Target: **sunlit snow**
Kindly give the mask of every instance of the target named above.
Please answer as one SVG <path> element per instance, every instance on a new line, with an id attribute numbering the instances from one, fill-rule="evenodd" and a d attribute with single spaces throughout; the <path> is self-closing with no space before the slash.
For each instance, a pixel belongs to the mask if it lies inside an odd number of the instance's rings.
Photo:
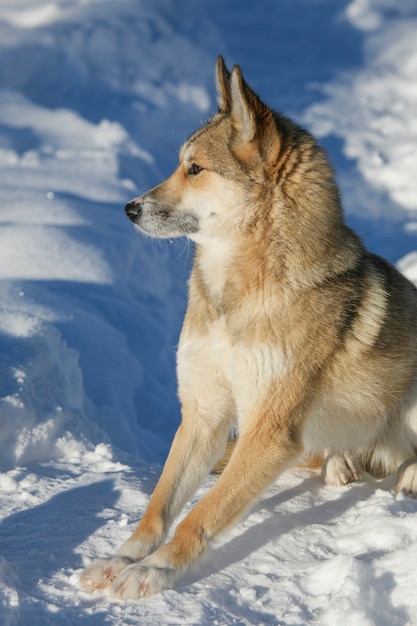
<path id="1" fill-rule="evenodd" d="M 266 102 L 310 128 L 320 138 L 337 170 L 349 223 L 358 230 L 370 248 L 386 256 L 417 283 L 417 7 L 414 0 L 295 0 L 291 2 L 223 0 L 120 0 L 2 0 L 0 10 L 0 623 L 15 626 L 90 624 L 306 625 L 383 626 L 417 624 L 414 566 L 417 559 L 417 502 L 402 495 L 392 496 L 387 482 L 377 487 L 362 483 L 343 488 L 324 487 L 318 474 L 299 470 L 285 473 L 242 520 L 224 535 L 176 589 L 139 602 L 113 603 L 105 594 L 87 595 L 78 588 L 78 574 L 93 557 L 110 555 L 129 535 L 145 508 L 180 418 L 175 384 L 175 351 L 186 303 L 186 282 L 193 255 L 187 241 L 153 241 L 139 236 L 124 215 L 123 206 L 130 198 L 162 181 L 174 169 L 182 141 L 215 110 L 214 68 L 219 52 L 230 66 L 239 62 L 248 80 Z M 209 476 L 196 498 L 215 480 Z"/>

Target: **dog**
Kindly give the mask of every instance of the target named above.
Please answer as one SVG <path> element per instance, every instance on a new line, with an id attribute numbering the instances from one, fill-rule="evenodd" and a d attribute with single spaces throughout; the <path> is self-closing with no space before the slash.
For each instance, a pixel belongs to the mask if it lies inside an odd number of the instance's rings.
<path id="1" fill-rule="evenodd" d="M 325 152 L 308 132 L 264 104 L 246 83 L 238 66 L 229 72 L 220 56 L 217 65 L 218 112 L 186 141 L 180 152 L 178 168 L 165 182 L 127 203 L 126 214 L 140 232 L 155 238 L 189 237 L 196 245 L 189 287 L 189 301 L 177 352 L 178 390 L 183 416 L 157 486 L 138 527 L 113 557 L 95 561 L 80 575 L 82 588 L 92 590 L 110 587 L 113 598 L 135 599 L 168 589 L 202 555 L 210 541 L 236 521 L 274 480 L 304 457 L 322 458 L 325 483 L 342 485 L 358 479 L 363 471 L 377 478 L 397 472 L 395 489 L 414 496 L 417 492 L 417 289 L 387 261 L 367 251 L 358 236 L 346 225 L 336 182 Z M 222 455 L 236 419 L 239 435 L 223 472 L 177 527 L 171 540 L 164 542 L 173 521 Z"/>

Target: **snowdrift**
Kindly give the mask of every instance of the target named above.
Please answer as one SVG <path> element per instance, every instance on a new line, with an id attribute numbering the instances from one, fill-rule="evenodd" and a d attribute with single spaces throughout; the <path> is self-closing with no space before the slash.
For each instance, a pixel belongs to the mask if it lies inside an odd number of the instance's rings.
<path id="1" fill-rule="evenodd" d="M 180 418 L 175 383 L 175 349 L 186 304 L 186 282 L 193 250 L 186 241 L 154 242 L 138 236 L 124 215 L 123 206 L 133 196 L 161 181 L 175 166 L 178 146 L 215 109 L 214 64 L 218 53 L 239 64 L 265 100 L 312 129 L 321 138 L 337 168 L 348 217 L 372 249 L 387 256 L 412 278 L 417 279 L 416 85 L 417 59 L 415 2 L 388 0 L 264 3 L 179 0 L 123 0 L 115 3 L 108 0 L 3 0 L 0 9 L 0 329 L 0 621 L 5 624 L 242 624 L 417 624 L 413 566 L 417 556 L 416 502 L 364 484 L 342 489 L 323 488 L 319 477 L 298 470 L 282 477 L 243 521 L 218 542 L 180 588 L 142 602 L 119 605 L 100 595 L 88 596 L 77 588 L 77 574 L 91 558 L 112 553 L 128 535 L 146 505 Z"/>

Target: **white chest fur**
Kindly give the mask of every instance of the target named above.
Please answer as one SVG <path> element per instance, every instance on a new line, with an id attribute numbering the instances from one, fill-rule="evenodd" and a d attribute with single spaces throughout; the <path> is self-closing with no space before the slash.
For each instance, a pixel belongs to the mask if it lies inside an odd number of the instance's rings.
<path id="1" fill-rule="evenodd" d="M 226 284 L 227 278 L 230 274 L 230 265 L 232 261 L 235 250 L 235 246 L 231 241 L 215 238 L 199 246 L 199 265 L 205 285 L 212 299 L 217 300 L 221 299 Z"/>
<path id="2" fill-rule="evenodd" d="M 202 335 L 183 335 L 179 344 L 177 365 L 180 395 L 187 398 L 194 397 L 199 406 L 205 406 L 205 411 L 210 412 L 210 407 L 216 407 L 221 394 L 223 398 L 226 388 L 232 397 L 238 419 L 243 421 L 260 400 L 264 400 L 273 385 L 285 374 L 287 367 L 287 359 L 281 346 L 266 343 L 249 345 L 242 342 L 231 343 L 224 318 L 221 318 L 210 326 L 209 333 Z"/>
<path id="3" fill-rule="evenodd" d="M 230 382 L 235 400 L 238 416 L 241 420 L 271 393 L 271 388 L 276 385 L 287 370 L 287 361 L 284 351 L 280 346 L 267 344 L 247 345 L 239 343 L 234 346 L 229 364 L 227 368 L 227 376 Z"/>

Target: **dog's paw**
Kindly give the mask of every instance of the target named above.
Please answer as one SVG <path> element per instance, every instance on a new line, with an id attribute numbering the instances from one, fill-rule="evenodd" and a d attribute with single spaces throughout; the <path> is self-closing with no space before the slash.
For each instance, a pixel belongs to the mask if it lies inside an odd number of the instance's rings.
<path id="1" fill-rule="evenodd" d="M 407 461 L 400 466 L 398 470 L 397 477 L 397 482 L 394 491 L 397 493 L 403 493 L 408 496 L 415 497 L 417 496 L 417 459 L 412 459 Z"/>
<path id="2" fill-rule="evenodd" d="M 328 456 L 323 465 L 322 470 L 322 474 L 325 484 L 332 486 L 343 486 L 351 482 L 359 480 L 360 474 L 359 469 L 351 458 L 346 454 L 342 455 L 338 454 L 333 454 Z"/>
<path id="3" fill-rule="evenodd" d="M 104 589 L 110 587 L 114 581 L 126 567 L 132 563 L 131 559 L 127 557 L 116 556 L 108 559 L 98 559 L 94 561 L 84 570 L 80 576 L 79 581 L 81 588 L 86 591 L 92 591 Z"/>
<path id="4" fill-rule="evenodd" d="M 111 589 L 111 595 L 118 600 L 138 599 L 153 595 L 166 589 L 171 587 L 174 576 L 173 570 L 166 568 L 161 568 L 145 564 L 145 559 L 143 562 L 131 564 L 122 571 L 113 583 Z"/>

